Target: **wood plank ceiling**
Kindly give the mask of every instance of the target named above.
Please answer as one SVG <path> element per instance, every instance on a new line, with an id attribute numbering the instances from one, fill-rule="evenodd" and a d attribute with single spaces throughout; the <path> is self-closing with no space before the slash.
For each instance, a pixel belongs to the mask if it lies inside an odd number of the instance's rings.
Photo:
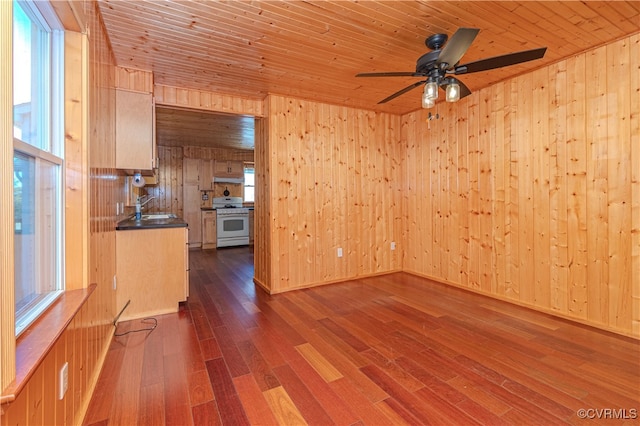
<path id="1" fill-rule="evenodd" d="M 98 0 L 118 65 L 153 71 L 155 83 L 213 91 L 259 100 L 271 93 L 398 114 L 403 114 L 420 108 L 420 90 L 416 89 L 385 104 L 376 104 L 382 99 L 419 79 L 414 77 L 356 78 L 358 72 L 414 71 L 416 59 L 428 51 L 424 43 L 426 37 L 435 33 L 453 34 L 459 27 L 479 27 L 480 33 L 462 59 L 462 63 L 513 52 L 548 46 L 545 58 L 523 64 L 460 76 L 461 80 L 473 91 L 640 31 L 640 1 L 526 1 L 294 1 L 186 1 L 182 0 L 142 1 Z"/>
<path id="2" fill-rule="evenodd" d="M 193 146 L 214 147 L 241 150 L 253 150 L 255 145 L 254 118 L 245 116 L 225 114 L 218 114 L 205 111 L 197 111 L 156 106 L 156 137 L 161 146 Z"/>

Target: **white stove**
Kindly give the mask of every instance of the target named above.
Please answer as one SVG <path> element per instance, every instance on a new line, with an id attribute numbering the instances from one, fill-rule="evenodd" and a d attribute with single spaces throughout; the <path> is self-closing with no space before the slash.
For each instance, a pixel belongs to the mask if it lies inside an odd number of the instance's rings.
<path id="1" fill-rule="evenodd" d="M 249 227 L 248 223 L 249 209 L 242 206 L 242 197 L 214 197 L 212 201 L 212 206 L 216 211 L 217 247 L 223 247 L 245 245 L 249 245 Z"/>

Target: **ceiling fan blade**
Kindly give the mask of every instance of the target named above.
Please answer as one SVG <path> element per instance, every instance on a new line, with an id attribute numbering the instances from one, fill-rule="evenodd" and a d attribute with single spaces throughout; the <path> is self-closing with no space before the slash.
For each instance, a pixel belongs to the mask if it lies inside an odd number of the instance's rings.
<path id="1" fill-rule="evenodd" d="M 423 84 L 427 82 L 425 81 L 419 81 L 408 86 L 401 90 L 378 102 L 378 104 L 382 104 L 387 102 Z"/>
<path id="2" fill-rule="evenodd" d="M 456 74 L 461 74 L 477 72 L 499 68 L 542 58 L 545 54 L 547 47 L 535 49 L 508 54 L 480 60 L 461 65 L 455 67 L 454 72 Z"/>
<path id="3" fill-rule="evenodd" d="M 463 83 L 460 80 L 456 79 L 456 81 L 460 87 L 460 99 L 470 95 L 471 93 L 470 89 Z"/>
<path id="4" fill-rule="evenodd" d="M 459 28 L 445 45 L 438 57 L 437 62 L 438 64 L 447 63 L 447 69 L 453 68 L 460 60 L 475 39 L 480 30 L 473 28 Z"/>
<path id="5" fill-rule="evenodd" d="M 375 73 L 360 73 L 355 76 L 358 77 L 388 77 L 409 76 L 422 76 L 419 74 L 414 73 L 416 72 L 379 72 Z"/>

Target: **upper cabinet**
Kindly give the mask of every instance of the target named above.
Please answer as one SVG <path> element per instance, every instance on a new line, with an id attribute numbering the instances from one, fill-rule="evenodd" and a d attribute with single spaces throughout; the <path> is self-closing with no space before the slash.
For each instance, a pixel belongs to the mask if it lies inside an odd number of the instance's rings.
<path id="1" fill-rule="evenodd" d="M 183 158 L 183 183 L 186 185 L 200 185 L 201 163 L 201 159 L 191 158 Z"/>
<path id="2" fill-rule="evenodd" d="M 214 168 L 215 160 L 207 160 L 203 159 L 201 162 L 201 173 L 200 190 L 212 190 L 213 186 Z"/>
<path id="3" fill-rule="evenodd" d="M 216 160 L 214 167 L 214 177 L 240 178 L 244 177 L 244 166 L 242 161 L 222 161 Z"/>
<path id="4" fill-rule="evenodd" d="M 155 108 L 152 94 L 116 89 L 116 168 L 137 171 L 150 171 L 157 167 L 156 160 L 155 125 Z"/>

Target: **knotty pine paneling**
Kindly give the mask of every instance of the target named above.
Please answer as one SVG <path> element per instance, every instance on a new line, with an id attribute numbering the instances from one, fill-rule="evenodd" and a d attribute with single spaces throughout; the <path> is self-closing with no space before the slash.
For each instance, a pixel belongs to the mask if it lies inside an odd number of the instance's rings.
<path id="1" fill-rule="evenodd" d="M 632 334 L 636 336 L 640 335 L 640 278 L 640 231 L 640 166 L 640 132 L 636 129 L 640 129 L 640 96 L 630 96 L 630 109 L 632 113 L 630 123 L 631 135 L 630 139 L 631 179 L 631 259 L 631 274 L 634 279 L 631 284 Z M 639 91 L 640 85 L 640 34 L 629 38 L 629 56 L 630 94 L 634 88 Z"/>
<path id="2" fill-rule="evenodd" d="M 208 91 L 200 90 L 156 84 L 154 88 L 154 95 L 156 104 L 161 105 L 195 109 L 260 117 L 263 116 L 261 99 L 251 99 Z"/>
<path id="3" fill-rule="evenodd" d="M 133 69 L 118 66 L 115 69 L 115 83 L 117 88 L 146 93 L 153 93 L 154 89 L 153 82 L 153 73 L 149 71 Z"/>
<path id="4" fill-rule="evenodd" d="M 180 147 L 170 147 L 158 146 L 158 166 L 157 177 L 158 181 L 157 185 L 146 185 L 142 191 L 155 198 L 145 205 L 146 210 L 152 212 L 162 212 L 173 213 L 183 218 L 183 180 L 182 176 L 183 162 L 183 149 Z"/>
<path id="5" fill-rule="evenodd" d="M 0 64 L 0 123 L 0 204 L 4 207 L 0 208 L 0 253 L 3 253 L 0 260 L 0 301 L 14 301 L 14 229 L 13 204 L 13 192 L 7 189 L 13 187 L 13 82 L 12 78 L 13 70 L 12 60 L 2 60 Z M 15 309 L 12 302 L 9 306 L 2 305 L 0 312 L 0 393 L 14 380 L 16 372 L 15 365 Z M 13 49 L 12 36 L 13 2 L 0 2 L 0 57 L 5 58 L 11 58 Z"/>
<path id="6" fill-rule="evenodd" d="M 270 164 L 267 179 L 269 206 L 269 246 L 264 248 L 271 253 L 270 272 L 268 277 L 258 270 L 255 275 L 266 280 L 263 284 L 273 293 L 362 276 L 385 273 L 400 268 L 400 258 L 389 248 L 392 241 L 401 241 L 400 228 L 396 219 L 401 216 L 401 195 L 396 182 L 400 181 L 402 148 L 399 142 L 400 117 L 387 114 L 311 102 L 278 96 L 271 96 L 267 99 L 269 115 L 267 119 L 268 148 L 260 152 L 257 168 L 266 161 Z M 337 248 L 343 248 L 343 257 L 337 257 Z M 259 220 L 265 221 L 264 212 L 258 212 Z"/>
<path id="7" fill-rule="evenodd" d="M 115 91 L 115 79 L 113 59 L 95 1 L 87 1 L 73 5 L 83 11 L 91 36 L 82 35 L 83 50 L 88 56 L 84 75 L 79 66 L 65 71 L 77 73 L 76 83 L 86 84 L 88 97 L 73 101 L 82 104 L 81 123 L 75 122 L 72 135 L 79 148 L 73 161 L 83 163 L 71 165 L 75 173 L 85 173 L 74 182 L 86 182 L 70 189 L 83 192 L 68 208 L 80 209 L 88 212 L 81 229 L 73 234 L 74 246 L 81 247 L 79 255 L 88 265 L 88 272 L 80 286 L 85 288 L 91 283 L 97 284 L 96 288 L 48 352 L 14 402 L 2 406 L 1 424 L 51 424 L 62 425 L 81 424 L 113 332 L 112 322 L 115 315 L 115 293 L 111 287 L 115 269 L 115 243 L 116 201 L 123 199 L 124 181 L 115 174 Z M 58 372 L 65 362 L 69 362 L 69 388 L 63 400 L 57 398 Z"/>
<path id="8" fill-rule="evenodd" d="M 114 330 L 112 324 L 116 314 L 115 291 L 112 286 L 116 270 L 115 259 L 115 225 L 123 216 L 116 216 L 116 202 L 124 201 L 124 180 L 115 168 L 115 91 L 116 81 L 115 66 L 110 46 L 97 5 L 91 2 L 85 2 L 85 12 L 90 18 L 90 35 L 88 49 L 90 53 L 89 73 L 89 139 L 90 155 L 89 159 L 91 190 L 89 195 L 90 246 L 89 257 L 90 272 L 89 281 L 98 284 L 93 296 L 87 301 L 87 308 L 82 311 L 82 320 L 78 325 L 81 337 L 75 342 L 86 352 L 83 372 L 81 406 L 74 411 L 75 422 L 81 421 L 102 365 L 104 353 L 108 347 Z"/>
<path id="9" fill-rule="evenodd" d="M 254 282 L 268 291 L 271 280 L 271 264 L 273 257 L 271 250 L 271 188 L 269 179 L 271 172 L 269 141 L 269 120 L 265 118 L 255 120 L 255 179 L 254 226 Z M 269 115 L 269 104 L 265 101 L 264 112 Z"/>
<path id="10" fill-rule="evenodd" d="M 640 151 L 638 107 L 640 35 L 635 35 L 474 93 L 453 106 L 441 102 L 436 109 L 442 117 L 428 121 L 427 110 L 405 115 L 402 122 L 405 193 L 403 205 L 405 245 L 404 270 L 627 335 L 640 337 L 640 248 L 640 179 Z"/>
<path id="11" fill-rule="evenodd" d="M 637 1 L 616 1 L 614 8 L 608 1 L 564 2 L 532 1 L 514 3 L 489 1 L 451 2 L 396 1 L 392 2 L 362 1 L 305 2 L 301 1 L 195 2 L 169 0 L 160 2 L 98 1 L 104 13 L 117 62 L 133 68 L 153 70 L 156 85 L 175 88 L 187 86 L 205 93 L 222 93 L 259 101 L 270 94 L 313 100 L 317 102 L 369 109 L 402 115 L 420 108 L 420 95 L 402 96 L 383 104 L 377 102 L 412 81 L 392 78 L 362 79 L 355 77 L 357 72 L 378 71 L 409 71 L 419 57 L 427 52 L 424 39 L 433 33 L 443 33 L 451 37 L 459 27 L 481 28 L 481 32 L 464 55 L 462 63 L 498 55 L 546 46 L 548 50 L 542 59 L 480 73 L 471 73 L 462 77 L 466 85 L 474 91 L 539 68 L 637 32 L 640 7 Z M 206 105 L 194 89 L 167 96 L 182 99 L 181 104 L 197 107 Z"/>
<path id="12" fill-rule="evenodd" d="M 250 150 L 240 150 L 220 148 L 195 146 L 184 146 L 184 157 L 189 158 L 195 158 L 207 160 L 229 160 L 250 162 L 254 162 L 254 152 Z"/>

